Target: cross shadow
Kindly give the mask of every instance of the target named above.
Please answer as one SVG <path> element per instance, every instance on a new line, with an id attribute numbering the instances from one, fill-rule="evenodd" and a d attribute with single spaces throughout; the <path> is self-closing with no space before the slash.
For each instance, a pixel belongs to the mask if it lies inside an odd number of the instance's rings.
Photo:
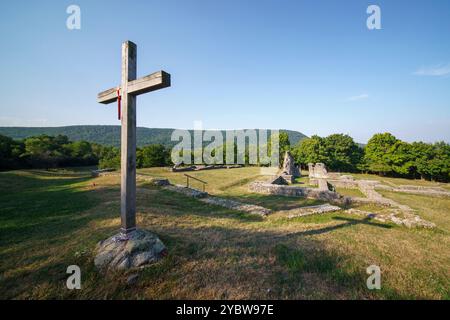
<path id="1" fill-rule="evenodd" d="M 333 220 L 346 221 L 345 223 L 340 224 L 326 227 L 319 229 L 310 230 L 298 232 L 299 233 L 289 234 L 291 235 L 301 236 L 299 235 L 305 236 L 322 234 L 336 230 L 356 225 L 360 224 L 378 227 L 388 229 L 390 229 L 392 226 L 385 224 L 370 221 L 370 218 L 365 218 L 361 220 L 357 219 L 348 218 L 340 217 L 333 217 Z"/>

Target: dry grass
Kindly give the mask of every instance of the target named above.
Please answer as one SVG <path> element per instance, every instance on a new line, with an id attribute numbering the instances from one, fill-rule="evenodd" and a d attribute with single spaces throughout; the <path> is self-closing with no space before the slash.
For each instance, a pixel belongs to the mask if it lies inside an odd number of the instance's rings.
<path id="1" fill-rule="evenodd" d="M 409 185 L 413 185 L 429 187 L 439 187 L 450 188 L 449 184 L 430 181 L 417 179 L 409 179 L 399 178 L 385 177 L 369 174 L 357 174 L 351 173 L 355 178 L 360 179 L 377 180 L 392 186 Z"/>
<path id="2" fill-rule="evenodd" d="M 63 174 L 32 171 L 0 172 L 0 223 L 0 274 L 0 298 L 61 298 L 78 299 L 82 298 L 171 299 L 309 299 L 316 298 L 349 299 L 420 298 L 449 299 L 450 259 L 449 214 L 450 200 L 411 195 L 388 193 L 383 194 L 415 208 L 422 217 L 436 223 L 437 230 L 412 230 L 387 224 L 376 223 L 344 214 L 340 212 L 289 220 L 276 213 L 266 218 L 241 213 L 204 204 L 194 199 L 143 184 L 138 185 L 138 224 L 156 232 L 169 248 L 169 257 L 143 271 L 136 286 L 128 287 L 125 283 L 126 275 L 101 275 L 93 267 L 93 249 L 96 242 L 114 233 L 119 225 L 119 179 L 115 177 L 104 177 L 93 179 L 79 171 Z M 310 200 L 257 195 L 247 192 L 246 184 L 260 176 L 258 167 L 189 173 L 208 182 L 208 191 L 217 195 L 260 204 L 276 210 L 316 203 Z M 76 264 L 82 268 L 82 290 L 70 291 L 65 288 L 66 266 Z M 372 264 L 380 265 L 382 272 L 382 290 L 375 292 L 365 288 L 366 268 Z M 183 174 L 169 172 L 163 168 L 142 169 L 143 174 L 168 177 L 173 183 L 184 183 Z"/>

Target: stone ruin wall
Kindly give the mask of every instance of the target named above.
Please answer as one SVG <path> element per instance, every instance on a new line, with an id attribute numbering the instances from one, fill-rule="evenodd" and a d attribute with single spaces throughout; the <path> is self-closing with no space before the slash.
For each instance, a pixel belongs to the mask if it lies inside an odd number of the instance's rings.
<path id="1" fill-rule="evenodd" d="M 255 182 L 249 185 L 250 192 L 251 191 L 264 194 L 268 194 L 286 196 L 302 197 L 318 199 L 326 201 L 343 201 L 344 197 L 335 192 L 327 190 L 320 190 L 316 188 L 297 187 L 291 186 L 280 185 L 276 185 L 264 182 Z"/>
<path id="2" fill-rule="evenodd" d="M 320 179 L 337 179 L 341 178 L 339 173 L 334 173 L 328 172 L 326 166 L 322 163 L 318 163 L 314 164 L 309 162 L 308 166 L 309 176 L 310 179 L 315 179 L 313 178 Z"/>
<path id="3" fill-rule="evenodd" d="M 358 188 L 358 185 L 356 181 L 344 179 L 326 179 L 329 183 L 335 187 L 343 188 L 348 189 L 354 189 Z M 318 185 L 320 179 L 314 178 L 310 178 L 309 181 L 310 185 Z"/>

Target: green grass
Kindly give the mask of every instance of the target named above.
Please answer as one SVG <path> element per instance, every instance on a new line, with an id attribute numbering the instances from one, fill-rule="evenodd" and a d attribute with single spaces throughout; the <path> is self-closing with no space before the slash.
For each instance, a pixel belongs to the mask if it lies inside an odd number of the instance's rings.
<path id="1" fill-rule="evenodd" d="M 339 212 L 292 219 L 284 217 L 276 211 L 320 203 L 314 200 L 262 195 L 248 192 L 247 183 L 260 178 L 259 168 L 249 168 L 195 172 L 191 174 L 208 181 L 208 191 L 216 195 L 265 206 L 274 210 L 274 214 L 266 218 L 204 204 L 196 200 L 141 183 L 138 187 L 137 209 L 138 225 L 156 232 L 169 249 L 168 257 L 141 272 L 138 283 L 131 287 L 126 285 L 127 274 L 100 274 L 93 266 L 94 249 L 97 242 L 115 233 L 119 226 L 119 178 L 114 176 L 91 178 L 88 170 L 78 169 L 51 171 L 41 170 L 0 172 L 0 287 L 0 298 L 7 299 L 251 299 L 393 299 L 397 298 L 420 299 L 449 299 L 450 259 L 449 215 L 450 199 L 386 192 L 382 191 L 384 195 L 412 207 L 424 218 L 437 224 L 437 230 L 412 230 L 388 224 L 383 224 Z M 379 265 L 382 271 L 382 290 L 374 292 L 365 288 L 366 268 L 373 263 Z M 73 291 L 65 289 L 66 267 L 72 264 L 79 265 L 82 271 L 82 289 Z M 184 183 L 184 174 L 169 172 L 166 167 L 138 170 L 150 176 L 169 178 L 173 183 Z M 386 210 L 370 205 L 356 207 L 369 211 Z"/>
<path id="2" fill-rule="evenodd" d="M 340 193 L 341 195 L 353 197 L 359 197 L 363 198 L 367 197 L 358 189 L 354 189 L 344 188 L 337 187 L 336 190 L 336 192 Z"/>
<path id="3" fill-rule="evenodd" d="M 401 185 L 411 185 L 424 186 L 433 187 L 444 186 L 445 188 L 449 188 L 449 184 L 442 183 L 424 180 L 416 179 L 394 178 L 390 177 L 386 177 L 370 174 L 359 174 L 351 173 L 351 175 L 358 179 L 378 180 L 389 185 L 390 184 L 398 186 Z"/>

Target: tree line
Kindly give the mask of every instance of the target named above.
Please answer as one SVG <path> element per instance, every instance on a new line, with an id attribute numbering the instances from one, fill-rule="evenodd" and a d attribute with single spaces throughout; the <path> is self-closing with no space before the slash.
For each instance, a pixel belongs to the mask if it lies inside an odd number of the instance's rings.
<path id="1" fill-rule="evenodd" d="M 70 141 L 67 136 L 61 135 L 53 136 L 43 135 L 35 136 L 19 140 L 15 140 L 6 136 L 0 135 L 0 170 L 6 170 L 32 168 L 49 168 L 97 165 L 101 168 L 120 168 L 120 149 L 116 147 L 102 145 L 85 141 Z M 168 149 L 160 144 L 154 144 L 137 149 L 137 165 L 139 168 L 143 167 L 164 166 L 170 164 L 170 154 Z"/>
<path id="2" fill-rule="evenodd" d="M 444 142 L 429 143 L 419 142 L 408 143 L 401 140 L 389 133 L 381 133 L 373 135 L 366 146 L 362 147 L 355 143 L 350 136 L 342 134 L 333 134 L 326 137 L 313 136 L 301 141 L 295 146 L 291 150 L 296 161 L 303 166 L 312 163 L 323 162 L 331 171 L 372 173 L 384 176 L 415 178 L 445 182 L 450 181 L 450 145 Z"/>
<path id="3" fill-rule="evenodd" d="M 368 142 L 366 146 L 359 146 L 349 135 L 339 134 L 333 134 L 326 137 L 313 136 L 300 141 L 292 147 L 287 133 L 281 132 L 279 137 L 280 155 L 280 164 L 286 151 L 291 151 L 297 163 L 306 168 L 308 163 L 314 163 L 323 162 L 331 171 L 346 172 L 358 172 L 373 173 L 385 176 L 416 178 L 446 182 L 450 181 L 450 144 L 443 142 L 430 143 L 418 142 L 408 143 L 398 139 L 390 133 L 375 134 Z M 6 170 L 28 168 L 46 168 L 97 165 L 101 168 L 120 168 L 120 149 L 113 146 L 106 146 L 85 141 L 70 141 L 67 136 L 61 135 L 54 136 L 42 135 L 16 140 L 9 137 L 0 135 L 0 170 Z M 136 156 L 136 164 L 138 168 L 173 165 L 170 156 L 170 148 L 160 144 L 151 144 L 137 149 Z M 245 158 L 248 163 L 248 147 Z"/>

